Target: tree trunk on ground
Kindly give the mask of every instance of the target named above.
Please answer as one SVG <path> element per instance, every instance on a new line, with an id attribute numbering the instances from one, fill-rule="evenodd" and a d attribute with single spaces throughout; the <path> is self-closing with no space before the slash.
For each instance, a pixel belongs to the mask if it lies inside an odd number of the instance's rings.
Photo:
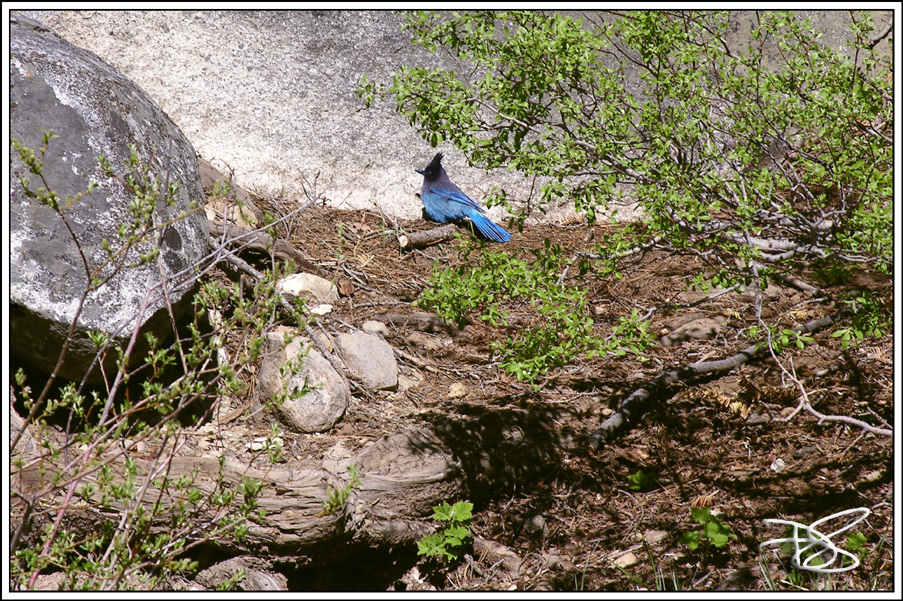
<path id="1" fill-rule="evenodd" d="M 417 430 L 387 435 L 369 444 L 352 457 L 324 460 L 319 467 L 291 459 L 266 469 L 258 469 L 234 459 L 226 460 L 223 474 L 224 480 L 230 487 L 247 477 L 264 483 L 257 500 L 264 513 L 263 519 L 256 519 L 241 542 L 230 539 L 212 539 L 211 543 L 226 550 L 254 554 L 264 551 L 286 555 L 308 556 L 316 545 L 352 540 L 378 546 L 412 543 L 433 530 L 432 525 L 426 523 L 434 506 L 460 492 L 459 468 L 435 438 Z M 117 522 L 124 508 L 120 506 L 101 507 L 96 473 L 82 478 L 79 487 L 94 484 L 91 504 L 87 504 L 73 497 L 61 523 L 77 537 L 98 530 L 104 521 Z M 214 490 L 219 472 L 219 460 L 213 456 L 191 457 L 177 455 L 169 461 L 168 477 L 190 476 L 199 467 L 199 473 L 192 486 L 206 495 Z M 10 479 L 10 488 L 26 496 L 39 490 L 60 467 L 45 459 L 43 481 L 37 464 L 26 468 Z M 171 514 L 166 510 L 177 501 L 174 486 L 164 492 L 151 487 L 141 503 L 148 511 L 160 497 L 165 511 L 155 519 L 152 531 L 162 532 L 171 530 Z M 351 481 L 346 467 L 353 464 L 358 466 L 360 485 L 352 488 L 344 506 L 330 515 L 323 511 L 329 488 L 341 490 Z M 108 461 L 118 482 L 124 478 L 124 459 L 121 455 Z M 155 467 L 152 460 L 133 458 L 142 477 Z M 199 510 L 198 523 L 208 523 L 216 518 L 213 508 Z M 37 521 L 53 520 L 56 510 Z M 32 524 L 32 533 L 40 532 L 39 524 Z"/>

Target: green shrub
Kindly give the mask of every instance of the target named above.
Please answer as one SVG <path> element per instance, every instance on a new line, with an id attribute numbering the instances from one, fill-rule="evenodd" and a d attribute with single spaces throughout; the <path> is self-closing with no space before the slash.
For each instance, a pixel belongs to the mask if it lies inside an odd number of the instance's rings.
<path id="1" fill-rule="evenodd" d="M 434 52 L 443 49 L 459 60 L 460 70 L 445 70 L 403 65 L 388 83 L 363 79 L 357 91 L 367 106 L 385 98 L 433 145 L 451 141 L 474 164 L 487 169 L 502 167 L 517 171 L 535 183 L 530 196 L 514 207 L 506 190 L 495 189 L 486 202 L 528 212 L 565 199 L 592 222 L 613 198 L 638 199 L 644 214 L 644 237 L 631 243 L 652 243 L 701 258 L 713 284 L 765 287 L 777 275 L 804 276 L 807 266 L 815 263 L 824 278 L 864 268 L 889 278 L 893 262 L 893 82 L 891 61 L 880 57 L 868 35 L 875 31 L 869 11 L 851 13 L 849 54 L 826 47 L 810 23 L 787 11 L 759 11 L 747 48 L 730 48 L 725 40 L 734 21 L 729 11 L 664 11 L 588 12 L 579 19 L 548 11 L 409 12 L 405 26 L 415 44 Z M 625 249 L 623 238 L 601 243 L 597 256 L 607 257 L 602 274 L 619 272 L 612 259 Z M 527 355 L 556 339 L 542 329 L 524 336 L 520 344 Z M 846 341 L 867 331 L 878 336 L 884 329 L 853 327 L 839 335 Z M 540 365 L 524 365 L 519 372 L 528 379 L 544 370 Z M 869 306 L 889 319 L 890 309 L 871 300 Z M 560 325 L 585 332 L 581 323 Z M 628 91 L 627 80 L 639 85 Z"/>
<path id="2" fill-rule="evenodd" d="M 519 258 L 506 251 L 483 248 L 479 255 L 469 246 L 465 246 L 465 261 L 460 267 L 436 269 L 427 287 L 415 304 L 434 310 L 438 315 L 462 326 L 471 317 L 508 331 L 512 334 L 504 340 L 492 342 L 492 348 L 500 357 L 500 366 L 521 381 L 534 382 L 552 369 L 571 363 L 582 354 L 623 354 L 628 351 L 639 353 L 653 341 L 647 330 L 648 322 L 640 319 L 636 310 L 630 317 L 621 319 L 613 329 L 614 337 L 606 341 L 596 336 L 585 290 L 567 285 L 561 281 L 561 272 L 567 262 L 560 248 L 546 240 L 543 249 L 530 251 L 534 257 L 530 261 Z"/>
<path id="3" fill-rule="evenodd" d="M 697 531 L 691 531 L 683 533 L 679 540 L 681 544 L 686 544 L 691 551 L 695 551 L 701 548 L 710 548 L 721 549 L 728 545 L 730 538 L 737 538 L 729 526 L 725 525 L 718 516 L 713 515 L 708 507 L 703 508 L 693 507 L 690 512 L 693 520 L 702 525 L 702 529 Z"/>
<path id="4" fill-rule="evenodd" d="M 453 506 L 443 501 L 443 505 L 435 506 L 433 518 L 445 525 L 432 535 L 425 536 L 418 541 L 418 555 L 423 555 L 440 557 L 447 561 L 457 560 L 462 550 L 470 541 L 471 537 L 470 532 L 473 504 L 466 502 L 456 502 Z"/>

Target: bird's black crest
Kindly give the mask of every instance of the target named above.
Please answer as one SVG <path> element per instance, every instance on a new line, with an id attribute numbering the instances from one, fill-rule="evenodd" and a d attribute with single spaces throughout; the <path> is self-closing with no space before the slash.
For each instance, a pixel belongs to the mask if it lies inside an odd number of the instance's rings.
<path id="1" fill-rule="evenodd" d="M 440 151 L 424 169 L 416 169 L 415 171 L 425 176 L 426 180 L 432 181 L 436 180 L 440 175 L 442 169 L 441 162 L 443 155 Z"/>

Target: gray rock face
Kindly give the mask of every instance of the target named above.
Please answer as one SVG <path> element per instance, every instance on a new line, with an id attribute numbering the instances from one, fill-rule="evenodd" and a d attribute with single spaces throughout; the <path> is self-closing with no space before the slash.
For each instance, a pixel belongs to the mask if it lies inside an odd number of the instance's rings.
<path id="1" fill-rule="evenodd" d="M 10 235 L 11 244 L 10 313 L 12 352 L 35 367 L 48 372 L 54 367 L 81 298 L 89 283 L 84 262 L 94 271 L 109 257 L 101 245 L 106 238 L 114 249 L 120 248 L 117 226 L 130 222 L 128 209 L 133 197 L 120 181 L 108 179 L 101 171 L 96 156 L 104 155 L 120 177 L 129 174 L 125 164 L 134 143 L 141 161 L 149 166 L 153 174 L 179 185 L 176 206 L 165 207 L 159 202 L 154 221 L 163 225 L 193 204 L 203 205 L 196 153 L 177 126 L 135 85 L 91 53 L 73 46 L 51 31 L 22 16 L 12 16 L 10 30 L 10 134 L 24 146 L 39 152 L 46 129 L 54 132 L 43 166 L 43 181 L 29 172 L 13 149 L 11 162 Z M 158 244 L 161 252 L 155 263 L 114 273 L 107 267 L 98 274 L 112 279 L 86 297 L 61 376 L 80 381 L 97 353 L 86 334 L 89 330 L 107 332 L 118 345 L 127 343 L 137 323 L 163 340 L 171 330 L 160 284 L 165 279 L 169 299 L 178 313 L 190 298 L 190 283 L 185 279 L 209 249 L 209 230 L 203 210 L 153 233 L 124 257 L 129 264 Z M 28 178 L 32 190 L 48 186 L 62 197 L 84 191 L 91 180 L 99 182 L 96 189 L 63 212 L 66 222 L 50 208 L 25 195 L 18 177 Z M 133 359 L 143 355 L 144 336 L 139 336 Z M 115 352 L 109 352 L 107 370 L 114 369 Z M 90 379 L 97 381 L 101 375 L 95 368 Z M 142 305 L 148 306 L 139 322 Z"/>
<path id="2" fill-rule="evenodd" d="M 525 197 L 536 183 L 504 168 L 488 172 L 468 167 L 460 152 L 448 141 L 433 149 L 419 136 L 406 117 L 396 114 L 389 103 L 381 103 L 364 112 L 354 89 L 363 73 L 372 81 L 387 81 L 402 64 L 447 69 L 464 74 L 473 68 L 442 51 L 433 54 L 410 43 L 410 34 L 400 30 L 404 16 L 390 11 L 346 10 L 238 11 L 216 10 L 192 11 L 48 10 L 27 12 L 79 46 L 92 50 L 143 87 L 176 121 L 202 154 L 218 165 L 234 167 L 237 183 L 253 190 L 306 202 L 305 182 L 316 180 L 316 190 L 334 207 L 372 209 L 375 201 L 388 214 L 411 219 L 420 217 L 422 204 L 413 194 L 421 189 L 422 178 L 413 172 L 440 150 L 446 153 L 448 174 L 472 197 L 480 202 L 494 185 L 504 186 L 513 198 Z M 851 16 L 846 10 L 797 11 L 813 20 L 827 46 L 851 48 L 848 30 Z M 748 32 L 758 16 L 751 11 L 734 11 L 726 42 L 734 52 L 745 50 L 751 42 Z M 632 93 L 640 88 L 641 69 L 627 69 L 627 86 Z M 572 17 L 586 16 L 595 20 L 611 19 L 605 12 L 579 10 L 565 13 Z M 891 11 L 872 11 L 879 31 L 892 15 Z M 887 38 L 877 47 L 892 52 Z M 495 219 L 504 215 L 498 208 L 490 212 Z"/>
<path id="3" fill-rule="evenodd" d="M 329 361 L 315 350 L 311 350 L 304 356 L 301 339 L 296 337 L 286 346 L 281 333 L 267 333 L 265 343 L 265 350 L 258 378 L 258 400 L 264 402 L 287 390 L 291 393 L 307 388 L 307 393 L 297 398 L 287 398 L 276 411 L 279 419 L 294 431 L 310 433 L 329 430 L 341 419 L 350 401 L 350 392 L 346 382 L 333 368 Z M 302 361 L 301 369 L 293 376 L 282 367 L 298 360 Z"/>
<path id="4" fill-rule="evenodd" d="M 237 184 L 260 193 L 277 195 L 299 203 L 306 202 L 310 185 L 315 182 L 315 196 L 323 195 L 330 205 L 348 209 L 373 209 L 375 201 L 389 214 L 419 219 L 423 205 L 416 196 L 423 180 L 413 169 L 422 166 L 437 152 L 387 102 L 366 111 L 354 90 L 364 72 L 372 79 L 385 79 L 403 63 L 453 69 L 460 68 L 452 58 L 410 44 L 410 35 L 399 28 L 404 16 L 388 11 L 347 10 L 235 11 L 226 10 L 182 11 L 52 11 L 27 11 L 72 42 L 94 52 L 145 89 L 176 121 L 198 150 L 218 168 L 233 167 Z M 478 201 L 499 182 L 521 182 L 521 189 L 530 190 L 531 181 L 500 168 L 490 174 L 468 167 L 462 155 L 448 142 L 440 148 L 448 155 L 446 167 L 456 182 Z M 505 214 L 498 208 L 490 211 L 497 219 Z"/>

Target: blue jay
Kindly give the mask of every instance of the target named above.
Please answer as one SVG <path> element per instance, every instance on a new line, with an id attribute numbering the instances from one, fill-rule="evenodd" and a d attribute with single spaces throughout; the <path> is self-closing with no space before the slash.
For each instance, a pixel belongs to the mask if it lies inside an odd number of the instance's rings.
<path id="1" fill-rule="evenodd" d="M 491 220 L 486 214 L 485 210 L 453 183 L 441 165 L 442 153 L 436 155 L 425 169 L 414 169 L 424 177 L 421 193 L 421 198 L 428 218 L 440 223 L 459 222 L 466 216 L 483 236 L 497 242 L 509 242 L 510 234 Z"/>

